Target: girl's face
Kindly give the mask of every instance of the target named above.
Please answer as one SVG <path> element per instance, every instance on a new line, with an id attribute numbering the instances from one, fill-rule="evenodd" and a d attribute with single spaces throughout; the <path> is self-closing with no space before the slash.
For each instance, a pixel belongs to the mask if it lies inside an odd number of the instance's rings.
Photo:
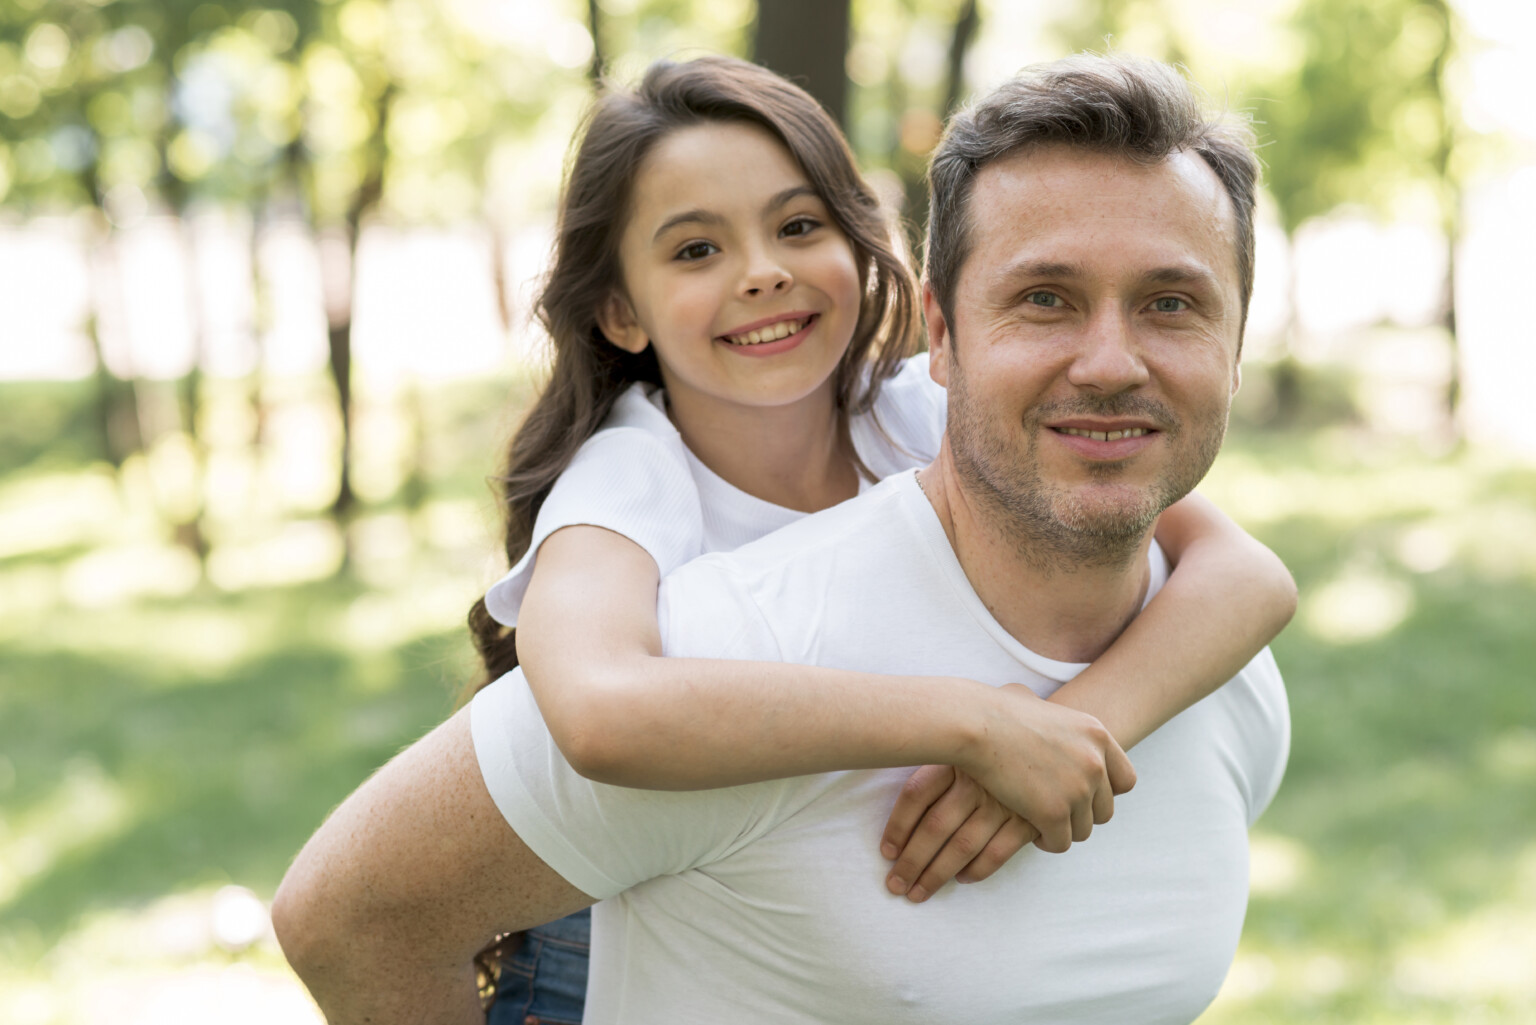
<path id="1" fill-rule="evenodd" d="M 699 416 L 744 407 L 779 407 L 831 392 L 831 378 L 852 337 L 859 315 L 862 288 L 854 251 L 792 156 L 770 132 L 751 124 L 710 122 L 674 131 L 652 148 L 635 175 L 629 219 L 619 245 L 625 295 L 613 297 L 599 313 L 599 325 L 614 344 L 635 353 L 654 345 L 674 415 Z"/>

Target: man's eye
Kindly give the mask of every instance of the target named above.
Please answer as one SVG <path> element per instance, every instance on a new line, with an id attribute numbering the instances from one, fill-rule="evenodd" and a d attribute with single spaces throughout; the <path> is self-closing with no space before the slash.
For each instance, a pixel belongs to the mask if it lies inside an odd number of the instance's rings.
<path id="1" fill-rule="evenodd" d="M 1030 304 L 1050 308 L 1061 305 L 1061 298 L 1053 293 L 1043 291 L 1031 292 L 1025 296 L 1025 301 Z"/>
<path id="2" fill-rule="evenodd" d="M 677 255 L 677 259 L 685 261 L 703 260 L 719 250 L 711 243 L 705 242 L 693 242 L 682 248 Z"/>
<path id="3" fill-rule="evenodd" d="M 808 217 L 802 217 L 789 221 L 781 230 L 781 234 L 792 237 L 807 235 L 820 226 L 818 221 Z"/>
<path id="4" fill-rule="evenodd" d="M 1188 307 L 1185 300 L 1174 297 L 1161 297 L 1154 301 L 1153 305 L 1154 311 L 1162 313 L 1177 313 Z"/>

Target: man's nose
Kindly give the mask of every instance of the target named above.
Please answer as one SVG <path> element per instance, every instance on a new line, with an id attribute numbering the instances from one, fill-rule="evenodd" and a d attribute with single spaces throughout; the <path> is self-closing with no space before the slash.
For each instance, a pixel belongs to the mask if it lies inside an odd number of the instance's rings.
<path id="1" fill-rule="evenodd" d="M 767 247 L 748 251 L 741 281 L 741 289 L 744 295 L 751 297 L 763 297 L 787 292 L 793 283 L 793 277 L 773 250 Z"/>
<path id="2" fill-rule="evenodd" d="M 1106 394 L 1118 394 L 1146 384 L 1149 374 L 1139 351 L 1134 329 L 1126 312 L 1119 308 L 1104 308 L 1096 312 L 1086 323 L 1079 348 L 1068 371 L 1068 380 L 1077 387 Z"/>

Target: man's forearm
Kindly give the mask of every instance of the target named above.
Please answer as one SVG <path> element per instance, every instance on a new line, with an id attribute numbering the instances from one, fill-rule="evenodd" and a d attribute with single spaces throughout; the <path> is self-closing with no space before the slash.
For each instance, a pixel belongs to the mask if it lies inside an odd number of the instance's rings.
<path id="1" fill-rule="evenodd" d="M 551 921 L 593 902 L 538 859 L 508 826 L 488 794 L 476 763 L 466 709 L 392 761 L 341 805 L 303 849 L 285 877 L 274 902 L 273 921 L 284 952 L 333 1025 L 409 1025 L 484 1021 L 474 983 L 472 957 L 499 933 Z"/>

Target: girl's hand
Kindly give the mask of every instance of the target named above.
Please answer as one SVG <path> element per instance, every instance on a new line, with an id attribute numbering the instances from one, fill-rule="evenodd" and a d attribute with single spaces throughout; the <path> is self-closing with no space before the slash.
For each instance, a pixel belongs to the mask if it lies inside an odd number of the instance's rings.
<path id="1" fill-rule="evenodd" d="M 990 706 L 987 727 L 978 742 L 956 766 L 972 777 L 984 790 L 1039 831 L 1034 843 L 1043 851 L 1059 853 L 1088 838 L 1094 825 L 1107 822 L 1113 815 L 1114 797 L 1133 788 L 1136 773 L 1120 745 L 1096 717 L 1040 699 L 1025 685 L 1009 684 L 989 689 Z"/>
<path id="2" fill-rule="evenodd" d="M 949 766 L 931 765 L 918 768 L 903 787 L 882 836 L 882 852 L 895 863 L 885 882 L 890 891 L 920 904 L 952 878 L 967 883 L 985 879 L 1040 834 L 1032 825 L 1003 806 L 968 774 Z"/>

